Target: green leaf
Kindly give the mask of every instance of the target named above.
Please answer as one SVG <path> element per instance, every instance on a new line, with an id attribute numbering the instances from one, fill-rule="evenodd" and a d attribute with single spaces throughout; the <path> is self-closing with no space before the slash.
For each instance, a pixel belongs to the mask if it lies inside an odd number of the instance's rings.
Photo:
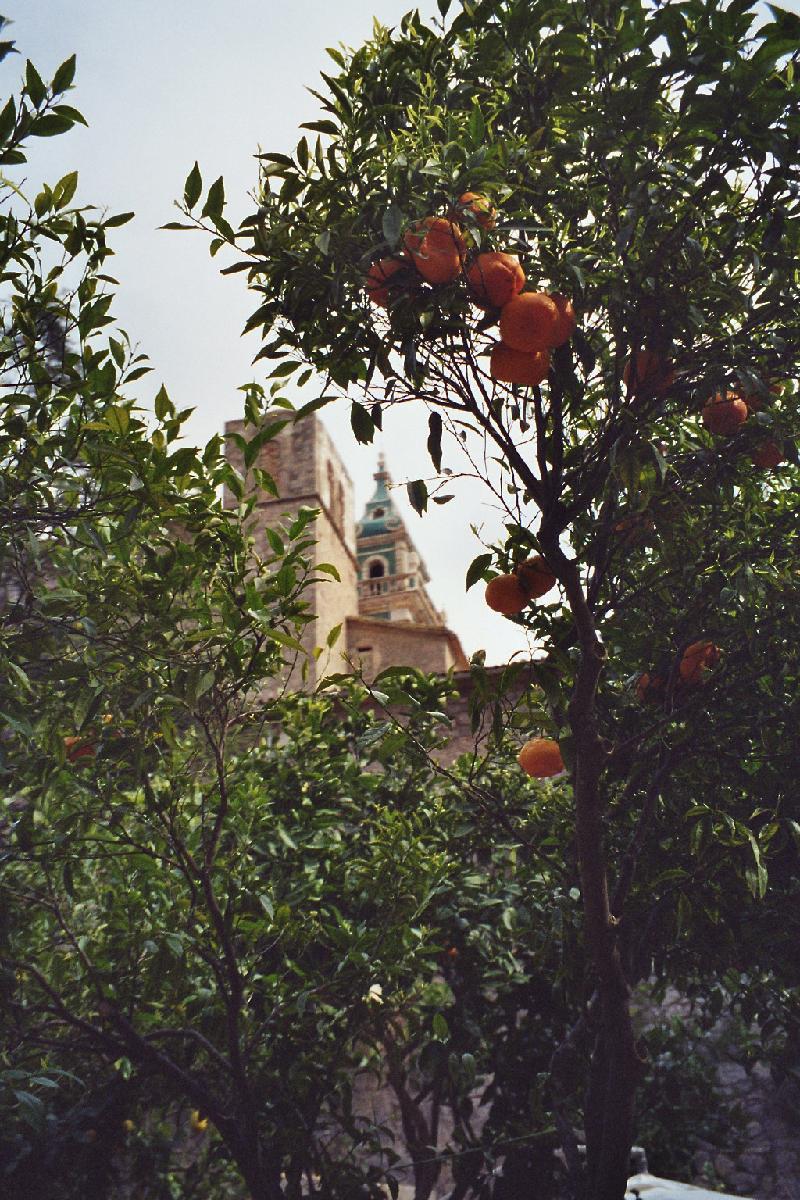
<path id="1" fill-rule="evenodd" d="M 338 134 L 339 130 L 339 126 L 332 120 L 324 119 L 316 121 L 300 124 L 300 128 L 323 134 L 334 135 Z"/>
<path id="2" fill-rule="evenodd" d="M 7 102 L 0 113 L 0 142 L 6 143 L 14 129 L 16 122 L 16 110 L 14 98 L 12 96 Z"/>
<path id="3" fill-rule="evenodd" d="M 184 202 L 186 207 L 190 210 L 195 206 L 201 195 L 203 186 L 202 178 L 198 162 L 196 161 L 185 182 L 184 189 Z"/>
<path id="4" fill-rule="evenodd" d="M 59 66 L 54 75 L 51 85 L 52 93 L 55 95 L 62 94 L 70 88 L 74 80 L 76 69 L 76 56 L 74 53 Z"/>
<path id="5" fill-rule="evenodd" d="M 326 638 L 326 644 L 328 648 L 332 648 L 339 639 L 343 625 L 340 623 L 333 627 L 329 632 Z"/>
<path id="6" fill-rule="evenodd" d="M 88 128 L 88 124 L 82 113 L 76 108 L 72 106 L 63 104 L 54 105 L 53 111 L 56 115 L 68 118 L 71 124 L 81 124 Z"/>
<path id="7" fill-rule="evenodd" d="M 382 218 L 382 226 L 383 236 L 392 248 L 396 247 L 399 241 L 401 232 L 405 223 L 405 218 L 401 209 L 392 203 L 385 211 Z"/>
<path id="8" fill-rule="evenodd" d="M 442 430 L 442 419 L 441 415 L 438 411 L 434 411 L 429 414 L 429 432 L 427 442 L 427 449 L 435 469 L 439 473 L 441 470 L 441 466 L 442 450 L 441 446 Z"/>
<path id="9" fill-rule="evenodd" d="M 438 1012 L 434 1014 L 432 1024 L 433 1034 L 436 1039 L 440 1041 L 445 1041 L 449 1039 L 450 1033 L 448 1024 L 442 1013 Z"/>
<path id="10" fill-rule="evenodd" d="M 316 565 L 316 570 L 325 574 L 329 575 L 338 582 L 341 582 L 340 574 L 337 568 L 331 563 L 324 562 Z"/>
<path id="11" fill-rule="evenodd" d="M 220 176 L 211 186 L 208 193 L 205 204 L 201 213 L 201 217 L 217 218 L 221 216 L 225 201 L 223 178 Z"/>
<path id="12" fill-rule="evenodd" d="M 417 480 L 407 483 L 407 492 L 409 500 L 413 509 L 420 515 L 427 509 L 428 494 L 428 490 L 424 481 L 420 480 Z"/>
<path id="13" fill-rule="evenodd" d="M 32 63 L 29 59 L 26 63 L 25 77 L 26 81 L 25 85 L 25 89 L 33 104 L 36 108 L 40 107 L 48 93 L 44 83 Z"/>
<path id="14" fill-rule="evenodd" d="M 483 578 L 486 570 L 491 566 L 494 556 L 490 553 L 486 553 L 478 556 L 474 559 L 467 570 L 466 579 L 466 589 L 467 591 L 477 582 Z"/>
<path id="15" fill-rule="evenodd" d="M 159 421 L 163 421 L 175 413 L 175 409 L 163 384 L 162 384 L 154 400 L 154 408 L 155 414 Z"/>
<path id="16" fill-rule="evenodd" d="M 78 183 L 78 172 L 74 171 L 64 176 L 58 183 L 53 190 L 53 198 L 56 209 L 65 208 L 71 201 L 76 191 Z"/>
<path id="17" fill-rule="evenodd" d="M 353 401 L 351 407 L 351 426 L 357 441 L 362 444 L 370 444 L 374 438 L 375 426 L 370 413 L 359 403 Z"/>

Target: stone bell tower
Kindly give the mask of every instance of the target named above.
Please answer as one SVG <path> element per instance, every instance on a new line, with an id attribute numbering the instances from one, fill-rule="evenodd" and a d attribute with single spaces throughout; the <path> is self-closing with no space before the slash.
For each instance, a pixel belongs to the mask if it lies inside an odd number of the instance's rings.
<path id="1" fill-rule="evenodd" d="M 436 609 L 426 587 L 430 577 L 391 495 L 391 479 L 381 454 L 375 476 L 375 489 L 356 528 L 356 553 L 358 564 L 358 615 L 347 619 L 347 644 L 352 659 L 368 677 L 389 666 L 400 665 L 414 666 L 426 671 L 443 673 L 452 668 L 463 671 L 468 665 L 458 637 L 446 627 L 444 614 Z"/>
<path id="2" fill-rule="evenodd" d="M 291 686 L 313 688 L 325 674 L 345 669 L 341 653 L 345 646 L 345 622 L 358 608 L 353 489 L 351 479 L 327 431 L 315 416 L 285 426 L 278 435 L 262 447 L 255 465 L 268 473 L 276 483 L 278 498 L 262 492 L 257 503 L 253 528 L 257 552 L 269 554 L 265 529 L 287 523 L 302 507 L 314 509 L 319 513 L 306 529 L 315 543 L 308 551 L 313 567 L 324 562 L 335 567 L 341 579 L 320 572 L 304 596 L 316 618 L 308 625 L 301 641 L 308 653 L 306 683 L 299 660 L 291 669 Z M 253 488 L 244 471 L 242 451 L 230 438 L 227 443 L 227 459 Z M 242 420 L 226 422 L 225 433 L 252 437 L 254 430 Z M 326 649 L 327 634 L 337 625 L 342 625 L 342 634 L 331 652 Z M 225 504 L 232 507 L 236 500 L 226 488 Z M 316 647 L 324 648 L 317 658 L 314 653 Z"/>
<path id="3" fill-rule="evenodd" d="M 427 592 L 428 574 L 391 495 L 391 479 L 381 456 L 375 476 L 375 490 L 360 522 L 355 524 L 352 481 L 340 456 L 321 422 L 315 416 L 289 423 L 261 448 L 255 465 L 272 476 L 280 495 L 259 494 L 252 529 L 257 553 L 270 555 L 266 530 L 287 524 L 303 506 L 318 511 L 306 530 L 315 543 L 309 550 L 312 569 L 320 564 L 332 564 L 340 578 L 320 572 L 304 596 L 314 616 L 302 638 L 308 659 L 293 664 L 289 676 L 290 687 L 314 688 L 326 674 L 347 670 L 349 663 L 369 680 L 388 666 L 410 666 L 432 672 L 467 669 L 468 664 L 457 636 L 445 624 Z M 226 422 L 228 462 L 244 477 L 246 489 L 255 485 L 244 469 L 243 451 L 230 435 L 253 436 L 243 420 Z M 341 624 L 341 635 L 331 650 L 325 645 L 329 632 Z M 236 499 L 226 488 L 225 504 L 234 507 Z"/>

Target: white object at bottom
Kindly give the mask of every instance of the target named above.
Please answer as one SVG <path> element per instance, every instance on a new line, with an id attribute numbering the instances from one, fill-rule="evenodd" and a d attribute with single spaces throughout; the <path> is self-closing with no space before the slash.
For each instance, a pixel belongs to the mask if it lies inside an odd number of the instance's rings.
<path id="1" fill-rule="evenodd" d="M 742 1198 L 683 1183 L 667 1180 L 648 1174 L 639 1174 L 630 1178 L 627 1185 L 626 1200 L 678 1200 L 747 1200 Z"/>

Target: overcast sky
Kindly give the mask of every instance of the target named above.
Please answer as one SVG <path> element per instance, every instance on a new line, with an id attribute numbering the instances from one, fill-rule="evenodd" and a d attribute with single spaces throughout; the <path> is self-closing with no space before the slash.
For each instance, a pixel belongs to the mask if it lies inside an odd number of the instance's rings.
<path id="1" fill-rule="evenodd" d="M 31 185 L 79 169 L 80 183 L 76 201 L 137 213 L 134 222 L 112 233 L 117 256 L 109 271 L 121 281 L 115 310 L 119 323 L 150 357 L 154 372 L 138 385 L 143 402 L 151 399 L 162 380 L 177 406 L 197 409 L 188 434 L 198 445 L 242 411 L 238 386 L 264 377 L 260 364 L 251 365 L 260 344 L 254 335 L 242 339 L 240 332 L 254 305 L 240 276 L 221 277 L 201 235 L 159 231 L 158 227 L 178 215 L 172 207 L 196 158 L 207 182 L 223 174 L 233 222 L 251 210 L 248 195 L 256 181 L 255 153 L 260 149 L 291 152 L 297 143 L 299 123 L 318 117 L 318 102 L 304 89 L 318 86 L 318 72 L 330 66 L 325 46 L 358 45 L 371 35 L 373 16 L 392 26 L 410 6 L 408 0 L 301 0 L 229 0 L 224 6 L 205 0 L 4 0 L 1 11 L 15 22 L 9 31 L 21 54 L 2 63 L 4 97 L 16 87 L 27 56 L 46 80 L 72 52 L 77 52 L 77 77 L 69 101 L 81 110 L 90 125 L 57 138 L 33 140 L 26 174 Z M 489 662 L 500 662 L 528 645 L 522 630 L 485 608 L 480 584 L 464 596 L 464 574 L 469 562 L 482 549 L 468 528 L 474 522 L 490 536 L 500 525 L 481 487 L 459 483 L 456 500 L 420 518 L 407 507 L 403 488 L 395 493 L 432 578 L 430 591 L 469 653 L 484 647 Z M 386 417 L 383 445 L 394 480 L 412 479 L 431 471 L 425 450 L 426 416 L 403 409 Z M 359 446 L 351 436 L 346 405 L 333 412 L 330 406 L 323 414 L 355 483 L 357 513 L 371 493 L 377 449 Z M 465 468 L 454 449 L 443 461 L 454 470 Z"/>

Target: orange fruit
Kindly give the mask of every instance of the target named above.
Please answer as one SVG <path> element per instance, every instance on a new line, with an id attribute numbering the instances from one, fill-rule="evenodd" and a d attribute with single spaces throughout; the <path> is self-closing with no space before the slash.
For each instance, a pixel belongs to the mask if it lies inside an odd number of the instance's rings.
<path id="1" fill-rule="evenodd" d="M 518 577 L 523 588 L 530 599 L 539 598 L 551 590 L 557 584 L 557 578 L 541 555 L 536 555 L 517 565 L 515 572 Z"/>
<path id="2" fill-rule="evenodd" d="M 661 699 L 664 687 L 664 679 L 660 676 L 656 674 L 652 675 L 647 672 L 643 672 L 639 677 L 636 683 L 635 688 L 637 698 L 641 703 L 657 701 Z"/>
<path id="3" fill-rule="evenodd" d="M 559 324 L 556 331 L 555 339 L 552 343 L 553 347 L 557 347 L 563 344 L 572 337 L 577 323 L 575 311 L 570 300 L 560 293 L 551 293 L 550 297 L 556 306 L 559 314 Z"/>
<path id="4" fill-rule="evenodd" d="M 503 574 L 492 579 L 486 588 L 485 595 L 486 604 L 495 611 L 505 615 L 513 615 L 522 611 L 529 603 L 530 597 L 516 574 Z"/>
<path id="5" fill-rule="evenodd" d="M 557 334 L 560 324 L 559 310 L 552 298 L 545 292 L 523 292 L 512 298 L 502 309 L 500 319 L 501 340 L 511 348 L 527 354 L 550 349 Z"/>
<path id="6" fill-rule="evenodd" d="M 733 392 L 717 392 L 706 403 L 702 411 L 702 421 L 713 435 L 731 436 L 748 418 L 749 412 L 746 402 Z"/>
<path id="7" fill-rule="evenodd" d="M 466 242 L 460 227 L 456 222 L 446 217 L 437 217 L 429 216 L 413 224 L 404 234 L 404 246 L 412 256 L 422 252 L 425 243 L 429 252 L 433 250 L 440 252 L 462 256 L 466 249 Z"/>
<path id="8" fill-rule="evenodd" d="M 190 1120 L 191 1127 L 196 1132 L 204 1132 L 208 1127 L 209 1122 L 207 1117 L 203 1116 L 199 1110 L 192 1110 Z"/>
<path id="9" fill-rule="evenodd" d="M 500 317 L 500 332 L 502 341 L 512 349 L 527 353 L 550 349 L 560 325 L 560 314 L 555 302 L 547 294 L 539 292 L 525 292 L 511 299 L 502 309 Z"/>
<path id="10" fill-rule="evenodd" d="M 66 758 L 71 763 L 79 762 L 82 760 L 96 757 L 96 749 L 93 743 L 79 736 L 63 736 L 63 742 L 66 752 Z"/>
<path id="11" fill-rule="evenodd" d="M 515 350 L 501 342 L 497 342 L 493 347 L 490 360 L 490 375 L 495 380 L 529 387 L 539 385 L 547 376 L 550 364 L 549 352 L 545 350 L 532 353 L 527 353 Z"/>
<path id="12" fill-rule="evenodd" d="M 525 282 L 525 274 L 517 257 L 500 252 L 486 252 L 478 254 L 467 272 L 467 277 L 473 300 L 482 307 L 502 307 L 520 292 Z"/>
<path id="13" fill-rule="evenodd" d="M 704 682 L 706 673 L 718 663 L 720 655 L 719 648 L 709 640 L 702 640 L 689 645 L 684 652 L 679 663 L 679 677 L 686 684 L 698 684 Z"/>
<path id="14" fill-rule="evenodd" d="M 459 226 L 447 218 L 430 216 L 416 223 L 404 234 L 404 245 L 418 271 L 426 281 L 432 284 L 450 283 L 462 272 L 462 260 L 466 244 Z"/>
<path id="15" fill-rule="evenodd" d="M 523 771 L 530 776 L 536 778 L 544 778 L 556 775 L 564 771 L 565 767 L 558 743 L 552 739 L 538 737 L 530 740 L 521 748 L 518 757 L 518 762 Z"/>
<path id="16" fill-rule="evenodd" d="M 623 371 L 623 382 L 630 393 L 641 396 L 657 396 L 667 391 L 674 381 L 674 375 L 671 364 L 660 355 L 648 350 L 642 350 L 637 353 L 634 359 L 629 359 Z"/>
<path id="17" fill-rule="evenodd" d="M 454 220 L 463 219 L 464 212 L 469 212 L 474 218 L 477 224 L 484 230 L 490 230 L 494 228 L 496 223 L 496 210 L 487 197 L 468 191 L 460 196 L 453 212 Z"/>
<path id="18" fill-rule="evenodd" d="M 770 439 L 760 443 L 751 451 L 750 456 L 755 466 L 761 469 L 773 469 L 786 460 L 785 456 L 780 446 L 774 441 Z"/>
<path id="19" fill-rule="evenodd" d="M 387 307 L 391 298 L 393 289 L 398 290 L 398 281 L 392 282 L 394 276 L 401 271 L 405 271 L 410 274 L 408 262 L 395 258 L 386 258 L 373 263 L 370 267 L 365 280 L 365 288 L 371 302 L 382 307 Z M 409 284 L 407 278 L 400 281 L 400 286 Z"/>

